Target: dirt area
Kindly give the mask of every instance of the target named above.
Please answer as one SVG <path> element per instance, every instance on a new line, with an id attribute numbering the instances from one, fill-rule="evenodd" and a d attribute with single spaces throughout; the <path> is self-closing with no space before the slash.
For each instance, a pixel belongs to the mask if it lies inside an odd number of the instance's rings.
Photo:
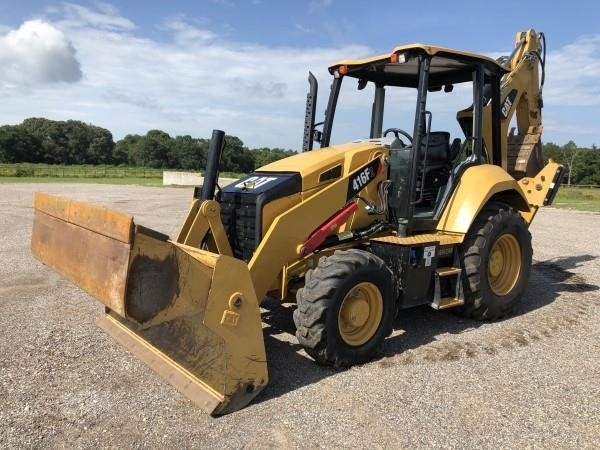
<path id="1" fill-rule="evenodd" d="M 162 448 L 465 448 L 600 448 L 600 215 L 553 209 L 541 210 L 532 228 L 535 261 L 527 294 L 513 316 L 495 323 L 480 323 L 423 307 L 402 312 L 382 359 L 341 372 L 315 365 L 298 346 L 294 333 L 289 304 L 264 313 L 263 320 L 271 383 L 252 404 L 239 412 L 216 419 L 210 418 L 97 328 L 93 321 L 103 313 L 101 305 L 29 255 L 33 191 L 41 190 L 111 207 L 135 214 L 137 222 L 173 236 L 185 215 L 191 195 L 190 189 L 97 185 L 53 184 L 0 184 L 0 356 L 0 441 L 5 448 L 41 447 Z"/>

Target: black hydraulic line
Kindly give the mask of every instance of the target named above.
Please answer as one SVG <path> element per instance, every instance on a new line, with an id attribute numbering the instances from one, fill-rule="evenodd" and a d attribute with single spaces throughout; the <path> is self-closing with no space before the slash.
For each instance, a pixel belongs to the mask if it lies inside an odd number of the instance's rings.
<path id="1" fill-rule="evenodd" d="M 542 55 L 540 59 L 542 71 L 541 77 L 540 88 L 540 94 L 545 81 L 545 74 L 546 52 L 546 43 L 545 34 L 541 32 L 539 33 L 542 39 Z"/>
<path id="2" fill-rule="evenodd" d="M 542 94 L 543 88 L 545 81 L 545 73 L 546 51 L 546 42 L 544 33 L 540 32 L 539 35 L 542 40 L 542 55 L 537 51 L 533 52 L 538 59 L 540 63 L 541 69 L 541 77 L 540 81 L 538 105 L 541 110 L 543 107 L 543 99 Z"/>
<path id="3" fill-rule="evenodd" d="M 385 230 L 390 230 L 395 229 L 395 226 L 387 222 L 375 222 L 370 225 L 361 229 L 335 234 L 327 237 L 323 243 L 314 251 L 316 253 L 322 250 L 344 243 L 362 240 L 374 235 Z"/>
<path id="4" fill-rule="evenodd" d="M 376 222 L 371 225 L 367 227 L 357 230 L 354 233 L 357 239 L 363 239 L 371 236 L 385 230 L 389 229 L 393 229 L 396 227 L 390 223 L 384 222 Z"/>
<path id="5" fill-rule="evenodd" d="M 224 131 L 215 129 L 213 130 L 207 159 L 206 169 L 204 177 L 204 181 L 200 197 L 201 200 L 210 200 L 214 199 L 215 189 L 217 185 L 221 155 L 224 145 L 224 139 L 225 133 Z"/>
<path id="6" fill-rule="evenodd" d="M 483 144 L 482 132 L 483 130 L 483 97 L 484 75 L 484 70 L 483 65 L 478 64 L 475 71 L 473 80 L 474 94 L 473 121 L 473 134 L 475 139 L 474 146 L 475 144 L 474 152 L 479 160 L 482 156 Z"/>
<path id="7" fill-rule="evenodd" d="M 501 118 L 500 106 L 501 102 L 500 85 L 501 79 L 501 75 L 495 74 L 491 82 L 492 86 L 492 101 L 491 105 L 492 125 L 492 156 L 493 164 L 500 166 L 502 161 L 501 152 L 501 132 L 500 128 Z"/>
<path id="8" fill-rule="evenodd" d="M 330 94 L 327 107 L 325 113 L 325 118 L 323 128 L 321 144 L 321 148 L 328 147 L 330 142 L 333 121 L 335 114 L 336 106 L 343 78 L 342 76 L 336 76 L 333 80 L 330 90 Z"/>

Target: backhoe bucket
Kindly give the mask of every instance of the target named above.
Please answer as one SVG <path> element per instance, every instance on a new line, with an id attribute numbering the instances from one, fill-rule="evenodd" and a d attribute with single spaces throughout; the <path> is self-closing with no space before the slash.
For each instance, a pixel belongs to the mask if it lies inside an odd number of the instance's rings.
<path id="1" fill-rule="evenodd" d="M 247 266 L 243 261 L 169 241 L 167 236 L 134 224 L 132 216 L 107 209 L 40 193 L 35 194 L 35 216 L 32 237 L 32 252 L 39 259 L 91 294 L 106 306 L 106 315 L 98 320 L 98 325 L 194 402 L 211 415 L 225 414 L 242 408 L 264 388 L 268 381 L 267 368 L 259 306 Z"/>

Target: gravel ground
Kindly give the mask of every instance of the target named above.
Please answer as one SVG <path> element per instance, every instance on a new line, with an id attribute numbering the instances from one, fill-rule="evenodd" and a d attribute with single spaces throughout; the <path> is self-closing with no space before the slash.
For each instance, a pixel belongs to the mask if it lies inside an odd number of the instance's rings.
<path id="1" fill-rule="evenodd" d="M 305 448 L 600 448 L 600 215 L 549 209 L 541 210 L 532 228 L 535 261 L 527 294 L 513 317 L 494 323 L 479 323 L 422 306 L 402 313 L 382 359 L 341 372 L 317 366 L 297 347 L 289 304 L 263 314 L 271 383 L 251 405 L 236 413 L 216 419 L 210 418 L 97 328 L 93 321 L 102 314 L 102 306 L 29 255 L 33 191 L 40 190 L 105 205 L 134 214 L 138 222 L 174 236 L 186 212 L 191 193 L 188 189 L 66 184 L 1 184 L 0 189 L 0 330 L 0 448 L 37 447 L 114 447 Z"/>

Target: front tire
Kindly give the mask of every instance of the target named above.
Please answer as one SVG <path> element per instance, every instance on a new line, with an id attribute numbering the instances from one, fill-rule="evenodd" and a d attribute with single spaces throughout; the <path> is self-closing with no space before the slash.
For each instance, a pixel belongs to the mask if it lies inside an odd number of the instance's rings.
<path id="1" fill-rule="evenodd" d="M 465 305 L 459 310 L 464 316 L 480 320 L 495 320 L 507 315 L 512 311 L 526 289 L 530 274 L 532 259 L 531 235 L 523 218 L 508 205 L 492 203 L 485 207 L 477 217 L 466 236 L 462 246 L 461 257 L 465 275 L 463 282 Z"/>
<path id="2" fill-rule="evenodd" d="M 366 362 L 379 355 L 382 349 L 384 340 L 390 333 L 395 313 L 395 303 L 393 293 L 392 273 L 381 259 L 367 251 L 353 249 L 344 251 L 337 251 L 331 256 L 321 258 L 316 268 L 308 271 L 305 278 L 305 286 L 297 292 L 297 308 L 294 312 L 294 320 L 297 330 L 297 338 L 308 354 L 321 364 L 345 367 Z"/>

